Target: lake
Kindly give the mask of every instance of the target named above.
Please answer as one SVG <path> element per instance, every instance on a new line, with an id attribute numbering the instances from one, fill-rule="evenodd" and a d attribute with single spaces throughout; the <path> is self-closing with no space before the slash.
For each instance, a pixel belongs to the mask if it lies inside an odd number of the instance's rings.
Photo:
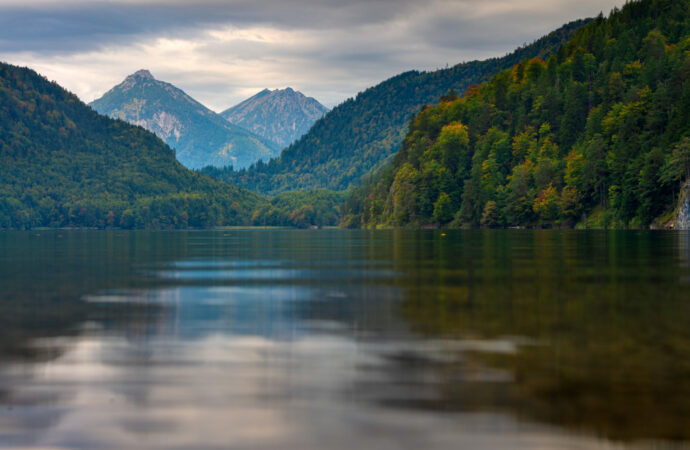
<path id="1" fill-rule="evenodd" d="M 642 231 L 456 231 L 232 230 L 191 232 L 67 231 L 0 232 L 0 448 L 301 449 L 690 449 L 690 233 Z"/>

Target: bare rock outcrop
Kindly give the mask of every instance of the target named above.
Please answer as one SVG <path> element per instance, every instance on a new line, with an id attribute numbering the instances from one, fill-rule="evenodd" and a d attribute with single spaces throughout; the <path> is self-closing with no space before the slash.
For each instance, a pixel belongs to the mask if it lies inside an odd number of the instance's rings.
<path id="1" fill-rule="evenodd" d="M 675 223 L 675 229 L 680 230 L 690 230 L 690 179 L 684 185 L 681 191 L 677 212 Z"/>

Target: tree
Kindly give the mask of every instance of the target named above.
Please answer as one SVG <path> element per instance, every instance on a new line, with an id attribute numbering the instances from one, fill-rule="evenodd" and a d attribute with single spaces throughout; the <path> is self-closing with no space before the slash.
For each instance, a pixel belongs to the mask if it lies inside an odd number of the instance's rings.
<path id="1" fill-rule="evenodd" d="M 562 214 L 565 218 L 576 219 L 580 216 L 583 208 L 580 194 L 575 187 L 567 187 L 562 190 L 559 205 Z"/>
<path id="2" fill-rule="evenodd" d="M 559 204 L 560 198 L 556 190 L 551 183 L 546 188 L 539 192 L 534 202 L 533 207 L 534 212 L 538 214 L 543 221 L 552 222 L 556 220 L 560 213 L 560 206 Z"/>
<path id="3" fill-rule="evenodd" d="M 416 198 L 415 187 L 419 173 L 415 168 L 407 163 L 396 175 L 392 188 L 393 216 L 393 222 L 396 224 L 404 224 L 411 221 L 415 221 L 417 217 L 416 210 Z"/>
<path id="4" fill-rule="evenodd" d="M 667 159 L 666 163 L 663 168 L 660 177 L 662 182 L 670 183 L 669 182 L 686 180 L 690 179 L 690 137 L 685 137 L 682 141 L 675 146 L 672 152 Z"/>
<path id="5" fill-rule="evenodd" d="M 498 225 L 499 217 L 499 213 L 497 205 L 495 201 L 488 201 L 485 206 L 483 212 L 481 220 L 481 226 L 488 228 L 493 228 Z"/>
<path id="6" fill-rule="evenodd" d="M 455 212 L 452 203 L 450 196 L 444 192 L 442 192 L 437 200 L 434 205 L 433 215 L 435 220 L 440 224 L 445 224 L 451 221 Z"/>

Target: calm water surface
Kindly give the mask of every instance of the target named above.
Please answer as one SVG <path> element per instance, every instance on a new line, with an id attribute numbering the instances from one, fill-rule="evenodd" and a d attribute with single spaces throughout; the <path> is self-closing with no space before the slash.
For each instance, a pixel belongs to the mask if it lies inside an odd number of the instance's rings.
<path id="1" fill-rule="evenodd" d="M 690 234 L 666 232 L 589 232 L 519 231 L 413 232 L 235 230 L 208 232 L 41 231 L 0 233 L 0 448 L 301 449 L 690 449 Z"/>

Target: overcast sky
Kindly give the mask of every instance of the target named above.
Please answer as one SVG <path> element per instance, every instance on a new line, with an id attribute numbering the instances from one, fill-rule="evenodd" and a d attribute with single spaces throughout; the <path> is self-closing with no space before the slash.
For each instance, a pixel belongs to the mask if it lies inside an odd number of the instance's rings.
<path id="1" fill-rule="evenodd" d="M 174 84 L 214 110 L 223 110 L 265 88 L 293 87 L 331 107 L 386 78 L 410 69 L 429 70 L 468 60 L 502 55 L 526 42 L 530 42 L 569 21 L 608 12 L 614 7 L 624 5 L 624 0 L 150 0 L 0 0 L 0 60 L 30 67 L 72 91 L 87 102 L 98 97 L 136 70 L 146 68 L 157 78 Z"/>

